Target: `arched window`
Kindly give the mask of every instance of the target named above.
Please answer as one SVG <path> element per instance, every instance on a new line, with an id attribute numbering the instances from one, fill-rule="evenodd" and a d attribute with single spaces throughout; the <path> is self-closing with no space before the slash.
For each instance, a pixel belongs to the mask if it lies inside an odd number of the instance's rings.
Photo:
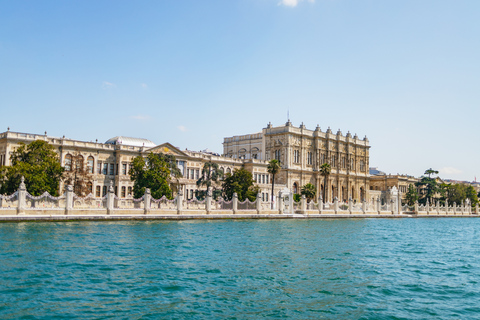
<path id="1" fill-rule="evenodd" d="M 231 169 L 229 168 L 227 168 L 226 173 L 231 173 Z"/>
<path id="2" fill-rule="evenodd" d="M 94 158 L 91 156 L 90 155 L 87 159 L 87 173 L 89 173 L 93 174 L 94 172 Z"/>
<path id="3" fill-rule="evenodd" d="M 76 158 L 75 161 L 75 169 L 79 171 L 83 169 L 83 163 L 84 159 L 83 156 L 79 155 L 74 158 Z"/>
<path id="4" fill-rule="evenodd" d="M 293 185 L 293 193 L 296 194 L 298 193 L 298 184 L 295 182 Z"/>
<path id="5" fill-rule="evenodd" d="M 87 185 L 87 193 L 89 194 L 93 194 L 93 186 L 92 182 L 88 182 Z"/>
<path id="6" fill-rule="evenodd" d="M 68 154 L 65 157 L 65 171 L 72 171 L 72 155 Z"/>

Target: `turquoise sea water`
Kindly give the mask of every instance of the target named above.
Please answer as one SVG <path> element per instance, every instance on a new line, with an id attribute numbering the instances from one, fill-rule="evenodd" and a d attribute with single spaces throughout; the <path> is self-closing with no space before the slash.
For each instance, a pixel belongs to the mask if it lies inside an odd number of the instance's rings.
<path id="1" fill-rule="evenodd" d="M 127 221 L 113 222 L 13 223 L 0 224 L 0 319 L 248 319 L 271 318 L 306 319 L 467 319 L 480 318 L 480 219 L 350 219 L 346 220 L 241 220 L 167 222 L 163 221 L 141 222 Z"/>

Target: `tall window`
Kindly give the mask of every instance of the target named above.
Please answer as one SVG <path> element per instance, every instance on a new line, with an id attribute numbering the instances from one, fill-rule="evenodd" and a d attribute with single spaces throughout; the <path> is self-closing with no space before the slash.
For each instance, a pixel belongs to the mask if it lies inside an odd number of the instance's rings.
<path id="1" fill-rule="evenodd" d="M 94 158 L 91 156 L 90 155 L 87 159 L 87 172 L 93 174 L 94 172 Z"/>
<path id="2" fill-rule="evenodd" d="M 364 160 L 360 160 L 360 170 L 361 172 L 365 171 L 365 164 Z"/>
<path id="3" fill-rule="evenodd" d="M 76 157 L 75 166 L 76 170 L 80 170 L 83 169 L 83 156 L 79 155 Z"/>
<path id="4" fill-rule="evenodd" d="M 114 170 L 115 168 L 113 162 L 112 164 L 111 162 L 110 167 L 109 175 L 114 175 Z"/>
<path id="5" fill-rule="evenodd" d="M 93 194 L 93 186 L 92 182 L 88 182 L 87 185 L 87 190 L 88 194 Z"/>
<path id="6" fill-rule="evenodd" d="M 196 169 L 195 172 L 195 179 L 198 180 L 199 178 L 199 169 Z M 228 173 L 228 170 L 227 171 Z"/>
<path id="7" fill-rule="evenodd" d="M 68 154 L 65 157 L 65 171 L 72 171 L 72 155 Z"/>
<path id="8" fill-rule="evenodd" d="M 132 194 L 132 188 L 130 185 L 128 188 L 128 196 L 131 196 Z"/>
<path id="9" fill-rule="evenodd" d="M 96 186 L 96 197 L 100 197 L 101 187 L 100 186 Z"/>
<path id="10" fill-rule="evenodd" d="M 102 197 L 106 195 L 107 193 L 107 186 L 103 186 L 102 191 Z"/>
<path id="11" fill-rule="evenodd" d="M 275 150 L 275 159 L 279 161 L 280 161 L 280 150 Z"/>
<path id="12" fill-rule="evenodd" d="M 342 168 L 346 169 L 346 158 L 344 157 L 342 157 Z"/>
<path id="13" fill-rule="evenodd" d="M 332 161 L 331 165 L 332 167 L 336 167 L 336 155 L 332 155 L 331 158 L 331 163 Z"/>
<path id="14" fill-rule="evenodd" d="M 97 173 L 100 174 L 102 173 L 102 163 L 103 162 L 99 161 L 97 163 Z"/>
<path id="15" fill-rule="evenodd" d="M 103 172 L 102 170 L 103 175 L 107 175 L 108 167 L 108 163 L 104 163 L 103 166 Z"/>
<path id="16" fill-rule="evenodd" d="M 294 150 L 294 163 L 300 163 L 300 157 L 299 152 L 298 150 Z"/>
<path id="17" fill-rule="evenodd" d="M 123 175 L 127 175 L 127 165 L 128 164 L 124 163 L 122 165 L 122 173 Z"/>
<path id="18" fill-rule="evenodd" d="M 121 197 L 124 198 L 125 198 L 126 194 L 126 188 L 127 187 L 123 186 L 121 188 Z"/>
<path id="19" fill-rule="evenodd" d="M 308 152 L 307 157 L 307 163 L 308 165 L 312 165 L 313 163 L 313 154 L 312 152 Z"/>

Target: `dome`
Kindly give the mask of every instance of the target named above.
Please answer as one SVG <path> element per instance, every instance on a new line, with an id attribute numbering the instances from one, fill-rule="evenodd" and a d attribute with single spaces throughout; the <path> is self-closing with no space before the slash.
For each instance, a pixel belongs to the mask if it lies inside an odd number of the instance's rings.
<path id="1" fill-rule="evenodd" d="M 139 138 L 128 137 L 120 136 L 116 136 L 106 141 L 105 144 L 122 145 L 134 146 L 139 147 L 144 147 L 149 148 L 154 147 L 157 145 L 155 143 L 147 139 Z"/>

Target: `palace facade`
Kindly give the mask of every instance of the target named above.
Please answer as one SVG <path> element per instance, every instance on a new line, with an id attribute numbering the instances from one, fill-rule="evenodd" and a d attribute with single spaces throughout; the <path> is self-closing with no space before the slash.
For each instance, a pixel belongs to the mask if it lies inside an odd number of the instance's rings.
<path id="1" fill-rule="evenodd" d="M 295 128 L 289 120 L 285 125 L 275 127 L 270 124 L 259 133 L 224 138 L 223 146 L 224 154 L 220 155 L 205 151 L 182 150 L 168 143 L 157 145 L 150 140 L 118 136 L 110 139 L 104 143 L 81 141 L 38 134 L 21 133 L 8 131 L 0 134 L 0 165 L 10 165 L 10 154 L 22 143 L 27 144 L 35 140 L 43 140 L 55 147 L 62 165 L 67 172 L 72 170 L 72 159 L 80 157 L 88 175 L 88 190 L 97 197 L 106 195 L 109 185 L 113 184 L 117 197 L 124 198 L 132 194 L 133 184 L 128 173 L 134 158 L 138 156 L 146 156 L 149 152 L 174 155 L 183 177 L 174 182 L 174 192 L 181 190 L 187 199 L 192 199 L 197 189 L 196 182 L 199 178 L 204 164 L 209 161 L 216 163 L 223 172 L 230 173 L 242 167 L 252 173 L 256 185 L 260 187 L 262 198 L 266 201 L 271 197 L 271 176 L 267 170 L 268 163 L 272 158 L 280 161 L 282 169 L 275 179 L 275 194 L 287 188 L 294 193 L 300 193 L 301 187 L 310 182 L 323 194 L 323 189 L 327 188 L 327 200 L 332 202 L 334 197 L 344 200 L 351 198 L 357 201 L 368 199 L 368 192 L 370 188 L 369 161 L 369 142 L 367 138 L 359 139 L 357 135 L 343 134 L 340 130 L 335 134 L 329 129 L 323 133 L 318 126 L 313 130 L 307 129 L 303 124 Z M 330 163 L 332 170 L 325 185 L 324 177 L 320 175 L 319 168 L 323 163 Z M 66 188 L 61 184 L 61 192 Z"/>

